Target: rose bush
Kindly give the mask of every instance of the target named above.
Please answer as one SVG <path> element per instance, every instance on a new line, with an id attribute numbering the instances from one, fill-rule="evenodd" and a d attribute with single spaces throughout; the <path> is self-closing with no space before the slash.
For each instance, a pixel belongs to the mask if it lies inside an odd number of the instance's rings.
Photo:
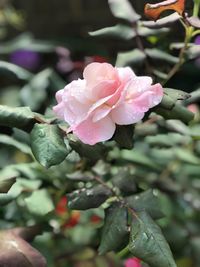
<path id="1" fill-rule="evenodd" d="M 113 136 L 117 125 L 127 125 L 135 123 L 141 120 L 149 109 L 157 105 L 161 102 L 163 95 L 162 86 L 158 83 L 152 86 L 152 79 L 147 76 L 138 77 L 129 67 L 121 68 L 116 68 L 107 63 L 90 63 L 85 69 L 83 75 L 83 80 L 79 79 L 69 84 L 63 89 L 57 92 L 56 97 L 58 104 L 53 108 L 56 114 L 70 125 L 68 132 L 72 131 L 82 142 L 91 145 L 108 140 Z"/>

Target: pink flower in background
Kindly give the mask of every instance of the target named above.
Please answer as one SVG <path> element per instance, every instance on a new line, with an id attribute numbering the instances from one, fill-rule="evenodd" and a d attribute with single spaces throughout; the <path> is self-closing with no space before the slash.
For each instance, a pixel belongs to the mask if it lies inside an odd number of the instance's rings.
<path id="1" fill-rule="evenodd" d="M 79 79 L 70 83 L 63 89 L 56 93 L 56 98 L 58 103 L 53 109 L 56 114 L 70 125 L 68 132 L 72 131 L 83 143 L 93 145 L 99 142 L 109 140 L 113 135 L 117 125 L 127 125 L 135 123 L 141 120 L 149 109 L 157 105 L 161 102 L 163 95 L 163 90 L 161 85 L 159 84 L 152 85 L 152 78 L 145 76 L 138 77 L 129 67 L 123 68 L 116 68 L 107 63 L 90 63 L 85 69 L 83 74 L 84 80 Z"/>
<path id="2" fill-rule="evenodd" d="M 198 105 L 194 104 L 191 104 L 187 106 L 188 110 L 194 113 L 195 114 L 199 112 L 199 108 Z"/>
<path id="3" fill-rule="evenodd" d="M 136 258 L 130 258 L 126 260 L 125 263 L 125 267 L 142 267 L 141 263 L 139 262 L 141 262 L 140 259 Z"/>

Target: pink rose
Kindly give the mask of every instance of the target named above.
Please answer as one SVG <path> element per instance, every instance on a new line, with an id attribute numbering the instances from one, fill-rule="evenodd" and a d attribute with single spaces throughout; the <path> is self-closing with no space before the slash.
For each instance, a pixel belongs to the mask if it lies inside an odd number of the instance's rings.
<path id="1" fill-rule="evenodd" d="M 140 259 L 136 258 L 130 258 L 126 260 L 125 263 L 125 267 L 142 267 L 141 263 L 139 262 L 141 262 Z"/>
<path id="2" fill-rule="evenodd" d="M 72 131 L 83 143 L 91 145 L 108 140 L 113 136 L 117 125 L 127 125 L 135 123 L 141 120 L 149 109 L 159 104 L 163 96 L 163 90 L 161 85 L 159 84 L 152 85 L 152 78 L 145 76 L 137 77 L 129 67 L 123 68 L 117 68 L 107 63 L 90 63 L 85 69 L 83 73 L 84 80 L 79 79 L 70 83 L 63 89 L 56 93 L 56 98 L 58 103 L 53 109 L 56 114 L 70 125 L 68 132 Z"/>

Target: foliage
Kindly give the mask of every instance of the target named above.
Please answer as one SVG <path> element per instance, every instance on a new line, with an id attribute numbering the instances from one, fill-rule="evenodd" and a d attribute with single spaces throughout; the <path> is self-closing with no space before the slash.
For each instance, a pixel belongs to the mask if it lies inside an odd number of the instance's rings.
<path id="1" fill-rule="evenodd" d="M 90 32 L 92 38 L 108 43 L 109 41 L 127 43 L 126 51 L 119 51 L 106 60 L 115 62 L 118 67 L 131 66 L 138 75 L 148 75 L 164 86 L 164 96 L 162 102 L 148 113 L 140 124 L 118 127 L 112 140 L 93 146 L 83 144 L 70 133 L 66 134 L 67 125 L 53 114 L 52 107 L 55 103 L 55 93 L 81 71 L 86 64 L 86 59 L 82 58 L 81 67 L 77 69 L 77 63 L 71 58 L 68 50 L 64 47 L 58 51 L 62 43 L 36 40 L 28 34 L 24 34 L 9 42 L 2 42 L 0 52 L 5 58 L 0 63 L 1 82 L 0 115 L 0 202 L 1 206 L 0 233 L 0 265 L 14 267 L 16 263 L 21 266 L 46 266 L 46 260 L 49 266 L 120 266 L 125 259 L 134 256 L 142 260 L 142 266 L 157 267 L 198 267 L 200 263 L 199 258 L 200 244 L 199 225 L 200 197 L 200 114 L 199 110 L 200 90 L 198 83 L 193 83 L 191 88 L 187 87 L 188 68 L 197 68 L 197 78 L 199 73 L 200 44 L 195 44 L 194 39 L 199 33 L 199 21 L 198 17 L 200 1 L 194 0 L 193 14 L 187 15 L 182 1 L 175 1 L 175 9 L 169 0 L 166 6 L 161 3 L 156 5 L 148 4 L 145 9 L 148 16 L 154 20 L 165 14 L 162 10 L 172 9 L 179 12 L 153 21 L 144 20 L 143 14 L 139 15 L 128 0 L 108 0 L 109 9 L 117 21 L 116 25 Z M 65 70 L 51 66 L 30 68 L 18 66 L 8 61 L 8 55 L 24 48 L 24 44 L 28 44 L 32 52 L 42 54 L 58 53 L 58 63 L 61 57 L 67 65 Z M 173 27 L 179 27 L 180 36 L 173 35 Z M 89 61 L 94 61 L 98 58 L 90 56 Z M 185 33 L 185 41 L 180 40 Z M 151 10 L 157 13 L 152 15 Z"/>

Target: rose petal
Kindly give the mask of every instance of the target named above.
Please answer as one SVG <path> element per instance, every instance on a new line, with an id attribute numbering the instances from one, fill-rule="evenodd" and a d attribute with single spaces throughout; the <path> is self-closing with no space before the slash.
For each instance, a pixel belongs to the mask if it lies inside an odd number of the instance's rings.
<path id="1" fill-rule="evenodd" d="M 62 98 L 64 91 L 64 89 L 62 89 L 56 92 L 56 99 L 59 104 L 62 100 Z"/>
<path id="2" fill-rule="evenodd" d="M 151 86 L 149 90 L 142 93 L 141 95 L 134 99 L 134 102 L 138 107 L 139 108 L 145 112 L 149 109 L 157 105 L 161 102 L 163 96 L 163 92 L 162 88 L 160 84 L 154 84 L 156 85 Z"/>
<path id="3" fill-rule="evenodd" d="M 129 81 L 131 79 L 137 76 L 135 74 L 133 71 L 130 67 L 120 67 L 122 68 L 117 68 L 119 77 L 121 81 L 125 82 L 125 83 Z"/>
<path id="4" fill-rule="evenodd" d="M 89 87 L 93 87 L 101 82 L 101 81 L 116 80 L 118 76 L 117 71 L 111 64 L 105 63 L 90 63 L 85 69 L 83 73 L 83 76 L 87 83 L 87 84 Z"/>
<path id="5" fill-rule="evenodd" d="M 112 119 L 116 124 L 121 125 L 127 125 L 135 123 L 141 120 L 144 116 L 144 112 L 140 111 L 142 110 L 137 109 L 137 106 L 132 103 L 125 102 L 123 103 L 111 111 L 111 115 Z"/>
<path id="6" fill-rule="evenodd" d="M 99 122 L 94 122 L 89 118 L 81 123 L 74 129 L 73 128 L 73 133 L 84 143 L 86 144 L 93 145 L 99 142 L 102 142 L 110 139 L 113 135 L 116 127 L 113 121 L 112 121 L 108 116 L 103 119 L 98 121 Z"/>
<path id="7" fill-rule="evenodd" d="M 106 105 L 104 105 L 100 107 L 95 111 L 93 116 L 92 119 L 93 122 L 96 122 L 102 119 L 107 116 L 110 112 L 111 111 L 111 107 Z"/>
<path id="8" fill-rule="evenodd" d="M 53 110 L 59 118 L 64 119 L 65 107 L 65 106 L 63 102 L 60 102 L 60 103 L 53 107 Z"/>

